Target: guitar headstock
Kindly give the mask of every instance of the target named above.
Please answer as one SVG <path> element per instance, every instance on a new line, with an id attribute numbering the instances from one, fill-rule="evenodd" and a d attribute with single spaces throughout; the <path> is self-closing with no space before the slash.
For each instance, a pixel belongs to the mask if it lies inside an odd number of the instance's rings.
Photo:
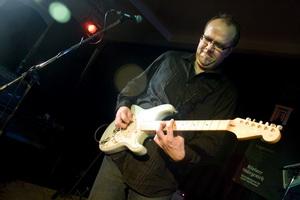
<path id="1" fill-rule="evenodd" d="M 236 135 L 239 140 L 248 139 L 258 138 L 260 137 L 266 142 L 271 143 L 275 143 L 279 141 L 281 137 L 280 129 L 281 130 L 282 130 L 282 126 L 273 124 L 269 124 L 268 122 L 264 123 L 262 121 L 258 122 L 254 122 L 256 121 L 249 118 L 244 119 L 240 118 L 235 118 L 234 120 L 230 120 L 229 126 L 228 130 L 232 132 Z"/>

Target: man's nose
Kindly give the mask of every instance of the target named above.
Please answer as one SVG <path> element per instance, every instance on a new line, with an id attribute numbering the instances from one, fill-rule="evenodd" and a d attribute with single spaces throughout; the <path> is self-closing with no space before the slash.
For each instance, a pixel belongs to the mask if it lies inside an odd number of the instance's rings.
<path id="1" fill-rule="evenodd" d="M 213 42 L 208 42 L 205 48 L 207 51 L 214 51 L 214 46 Z"/>

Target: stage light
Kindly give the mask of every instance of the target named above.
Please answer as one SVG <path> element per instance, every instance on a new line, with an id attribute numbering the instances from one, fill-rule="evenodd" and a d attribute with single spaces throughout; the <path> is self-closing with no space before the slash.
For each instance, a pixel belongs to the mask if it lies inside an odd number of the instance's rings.
<path id="1" fill-rule="evenodd" d="M 67 6 L 60 2 L 52 2 L 49 6 L 48 11 L 49 9 L 49 13 L 53 19 L 60 23 L 65 23 L 69 21 L 71 17 L 71 12 L 69 8 Z"/>
<path id="2" fill-rule="evenodd" d="M 87 20 L 87 21 L 83 23 L 83 28 L 87 35 L 91 36 L 92 35 L 101 30 L 101 26 L 97 23 L 91 20 Z"/>
<path id="3" fill-rule="evenodd" d="M 87 30 L 88 35 L 92 35 L 96 33 L 99 29 L 99 28 L 95 23 L 91 22 L 86 22 L 85 27 L 86 32 Z"/>
<path id="4" fill-rule="evenodd" d="M 114 82 L 115 86 L 118 91 L 121 91 L 127 83 L 129 81 L 143 72 L 143 68 L 140 66 L 136 64 L 132 63 L 127 63 L 129 64 L 125 64 L 119 67 L 114 76 Z M 139 85 L 141 88 L 145 88 L 146 86 L 147 81 L 145 77 L 144 79 L 140 79 Z M 138 94 L 133 94 L 136 95 Z"/>

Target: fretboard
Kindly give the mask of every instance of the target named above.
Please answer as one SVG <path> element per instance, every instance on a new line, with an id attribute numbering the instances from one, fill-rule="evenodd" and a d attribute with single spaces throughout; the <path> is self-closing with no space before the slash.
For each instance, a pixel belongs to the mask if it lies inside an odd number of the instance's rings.
<path id="1" fill-rule="evenodd" d="M 220 130 L 218 131 L 224 130 L 228 130 L 228 126 L 230 122 L 230 120 L 176 120 L 174 124 L 174 130 L 177 131 L 194 131 L 199 130 L 197 131 L 203 130 L 207 131 L 211 130 Z M 138 129 L 144 131 L 155 131 L 158 127 L 161 121 L 144 121 L 138 123 Z"/>

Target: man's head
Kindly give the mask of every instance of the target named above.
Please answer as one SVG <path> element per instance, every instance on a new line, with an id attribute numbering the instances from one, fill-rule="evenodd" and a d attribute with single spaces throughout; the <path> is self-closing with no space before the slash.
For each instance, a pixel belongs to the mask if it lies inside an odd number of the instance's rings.
<path id="1" fill-rule="evenodd" d="M 214 17 L 208 21 L 205 27 L 204 32 L 200 40 L 197 48 L 196 57 L 196 62 L 198 67 L 202 70 L 208 70 L 215 69 L 224 59 L 226 57 L 230 54 L 232 50 L 238 43 L 240 34 L 239 25 L 233 20 L 231 16 L 224 14 Z"/>

